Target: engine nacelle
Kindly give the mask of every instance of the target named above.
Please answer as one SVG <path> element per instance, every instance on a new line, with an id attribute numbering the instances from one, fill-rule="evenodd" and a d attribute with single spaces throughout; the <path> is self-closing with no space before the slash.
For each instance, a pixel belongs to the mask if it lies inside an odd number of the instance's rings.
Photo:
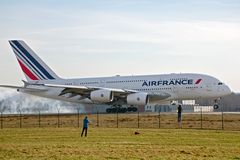
<path id="1" fill-rule="evenodd" d="M 127 96 L 127 104 L 132 105 L 145 105 L 149 102 L 149 98 L 147 93 L 145 93 L 139 92 L 141 93 L 134 93 Z"/>
<path id="2" fill-rule="evenodd" d="M 91 92 L 90 95 L 90 99 L 94 102 L 103 102 L 101 103 L 111 102 L 113 99 L 113 95 L 112 91 L 108 90 L 104 90 L 103 89 L 99 90 L 96 90 Z"/>

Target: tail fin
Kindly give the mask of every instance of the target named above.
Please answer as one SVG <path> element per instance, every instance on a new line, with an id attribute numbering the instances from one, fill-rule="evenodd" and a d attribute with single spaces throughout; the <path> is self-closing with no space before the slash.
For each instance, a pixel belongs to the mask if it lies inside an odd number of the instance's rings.
<path id="1" fill-rule="evenodd" d="M 60 79 L 45 63 L 41 60 L 31 48 L 27 46 L 27 45 L 24 41 L 20 40 L 10 40 L 9 42 L 15 54 L 19 64 L 27 79 L 27 81 L 43 80 L 47 80 Z"/>

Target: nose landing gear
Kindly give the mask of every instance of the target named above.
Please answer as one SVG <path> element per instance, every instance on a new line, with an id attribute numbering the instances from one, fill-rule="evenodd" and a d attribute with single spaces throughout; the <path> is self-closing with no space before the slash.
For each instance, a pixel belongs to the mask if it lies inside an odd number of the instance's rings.
<path id="1" fill-rule="evenodd" d="M 213 108 L 216 109 L 220 108 L 219 107 L 219 101 L 222 99 L 220 98 L 216 99 L 215 98 Z"/>
<path id="2" fill-rule="evenodd" d="M 219 107 L 219 105 L 218 104 L 214 104 L 213 107 L 214 109 L 218 109 Z"/>

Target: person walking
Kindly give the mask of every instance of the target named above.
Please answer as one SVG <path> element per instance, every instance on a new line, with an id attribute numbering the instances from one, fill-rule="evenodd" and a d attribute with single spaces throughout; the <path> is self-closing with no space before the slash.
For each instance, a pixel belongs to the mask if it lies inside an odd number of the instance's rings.
<path id="1" fill-rule="evenodd" d="M 182 128 L 182 106 L 180 105 L 179 104 L 177 109 L 178 117 L 178 127 L 181 128 Z"/>
<path id="2" fill-rule="evenodd" d="M 87 116 L 86 116 L 83 121 L 83 127 L 81 135 L 82 138 L 83 135 L 85 130 L 85 137 L 87 137 L 87 133 L 89 121 Z"/>

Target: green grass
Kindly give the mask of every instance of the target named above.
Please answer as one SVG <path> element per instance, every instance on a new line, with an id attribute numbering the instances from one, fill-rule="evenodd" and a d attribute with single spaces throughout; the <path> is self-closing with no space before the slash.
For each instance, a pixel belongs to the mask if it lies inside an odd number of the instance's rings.
<path id="1" fill-rule="evenodd" d="M 65 159 L 146 159 L 225 159 L 229 159 L 240 160 L 240 132 L 238 131 L 201 130 L 187 129 L 149 129 L 109 128 L 90 128 L 88 137 L 80 137 L 80 131 L 76 128 L 25 128 L 21 129 L 4 129 L 0 130 L 0 159 Z M 136 131 L 141 134 L 136 135 L 133 133 Z"/>

